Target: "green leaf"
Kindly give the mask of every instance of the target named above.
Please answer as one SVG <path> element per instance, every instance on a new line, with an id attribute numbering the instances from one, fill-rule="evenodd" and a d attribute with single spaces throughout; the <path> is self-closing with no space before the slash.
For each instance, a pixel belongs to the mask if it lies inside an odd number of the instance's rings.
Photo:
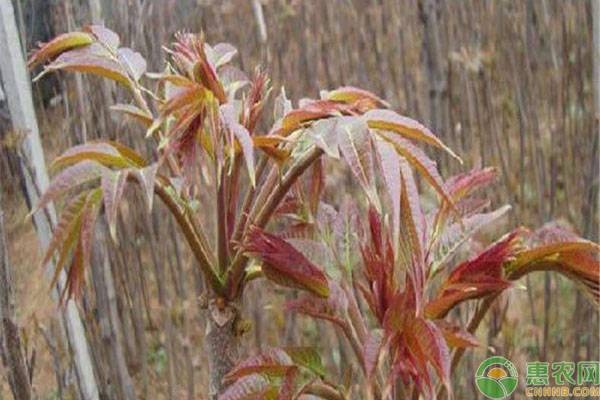
<path id="1" fill-rule="evenodd" d="M 326 372 L 324 367 L 320 356 L 316 349 L 312 347 L 286 347 L 282 349 L 291 357 L 293 363 L 299 366 L 306 368 L 321 378 L 325 376 Z"/>
<path id="2" fill-rule="evenodd" d="M 87 33 L 79 32 L 73 32 L 69 33 L 66 33 L 59 35 L 49 42 L 41 46 L 32 56 L 27 63 L 28 68 L 33 68 L 37 65 L 53 58 L 66 51 L 76 48 L 89 45 L 94 41 L 93 37 Z"/>

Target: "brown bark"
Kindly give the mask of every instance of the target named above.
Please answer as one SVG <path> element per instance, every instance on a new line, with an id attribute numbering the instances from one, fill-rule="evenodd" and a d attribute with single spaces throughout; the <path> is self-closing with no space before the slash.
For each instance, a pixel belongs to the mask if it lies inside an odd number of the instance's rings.
<path id="1" fill-rule="evenodd" d="M 4 365 L 8 373 L 8 380 L 13 396 L 17 400 L 27 400 L 31 398 L 31 389 L 28 371 L 25 361 L 20 339 L 18 325 L 15 318 L 15 311 L 11 276 L 4 231 L 3 213 L 0 208 L 0 353 Z"/>
<path id="2" fill-rule="evenodd" d="M 232 304 L 219 304 L 221 299 L 216 299 L 209 304 L 208 315 L 208 319 L 205 338 L 205 344 L 209 365 L 209 400 L 216 400 L 226 387 L 223 383 L 223 378 L 233 367 L 239 358 L 240 350 L 240 339 L 236 329 L 238 317 L 238 308 Z"/>

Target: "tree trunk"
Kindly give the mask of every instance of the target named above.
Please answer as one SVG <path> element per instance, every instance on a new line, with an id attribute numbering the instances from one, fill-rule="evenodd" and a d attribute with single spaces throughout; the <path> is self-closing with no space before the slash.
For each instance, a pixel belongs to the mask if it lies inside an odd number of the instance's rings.
<path id="1" fill-rule="evenodd" d="M 7 96 L 9 108 L 14 129 L 25 133 L 20 150 L 22 154 L 21 165 L 21 170 L 25 180 L 28 201 L 30 205 L 37 204 L 39 197 L 39 193 L 48 187 L 48 177 L 30 90 L 29 77 L 25 65 L 15 22 L 13 8 L 10 0 L 0 0 L 0 69 Z M 67 337 L 72 352 L 80 390 L 83 400 L 98 399 L 98 391 L 84 328 L 77 309 L 73 301 L 68 301 L 62 312 L 63 322 L 66 329 Z M 46 212 L 39 212 L 34 215 L 34 221 L 41 247 L 46 249 L 52 234 L 52 227 L 56 220 L 54 209 L 50 206 L 46 208 Z M 63 290 L 66 275 L 62 273 L 56 288 L 57 292 Z M 53 274 L 53 266 L 50 266 L 49 275 Z"/>
<path id="2" fill-rule="evenodd" d="M 31 397 L 31 389 L 28 371 L 25 361 L 25 356 L 22 348 L 19 334 L 18 325 L 15 320 L 15 311 L 11 278 L 3 221 L 3 212 L 0 205 L 0 355 L 7 371 L 8 381 L 15 400 L 29 400 Z"/>
<path id="3" fill-rule="evenodd" d="M 223 377 L 231 370 L 238 360 L 240 353 L 240 339 L 237 330 L 237 325 L 239 309 L 236 305 L 230 304 L 223 305 L 219 303 L 219 299 L 213 301 L 209 304 L 208 315 L 208 319 L 205 338 L 205 344 L 209 365 L 209 400 L 216 400 L 226 387 L 223 383 Z"/>

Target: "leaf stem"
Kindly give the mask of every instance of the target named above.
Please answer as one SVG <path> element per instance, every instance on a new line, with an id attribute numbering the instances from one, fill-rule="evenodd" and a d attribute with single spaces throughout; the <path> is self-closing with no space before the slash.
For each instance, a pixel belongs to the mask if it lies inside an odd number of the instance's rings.
<path id="1" fill-rule="evenodd" d="M 260 228 L 264 228 L 291 187 L 313 162 L 319 158 L 323 153 L 321 149 L 314 147 L 298 160 L 298 162 L 292 166 L 284 176 L 276 187 L 271 191 L 259 213 L 253 221 L 253 224 Z M 243 274 L 247 258 L 243 253 L 243 249 L 239 249 L 236 254 L 227 273 L 226 283 L 225 285 L 231 298 L 235 298 L 241 294 L 241 285 L 243 282 Z M 261 196 L 257 197 L 257 204 L 260 205 L 259 201 Z M 243 232 L 241 238 L 243 240 Z M 271 177 L 271 173 L 268 179 Z"/>
<path id="2" fill-rule="evenodd" d="M 155 187 L 155 192 L 161 199 L 175 218 L 183 233 L 195 257 L 199 263 L 201 269 L 205 277 L 215 292 L 221 294 L 223 293 L 223 284 L 209 262 L 209 258 L 196 232 L 194 225 L 190 220 L 186 212 L 181 210 L 179 206 L 167 191 L 163 182 L 157 181 Z"/>

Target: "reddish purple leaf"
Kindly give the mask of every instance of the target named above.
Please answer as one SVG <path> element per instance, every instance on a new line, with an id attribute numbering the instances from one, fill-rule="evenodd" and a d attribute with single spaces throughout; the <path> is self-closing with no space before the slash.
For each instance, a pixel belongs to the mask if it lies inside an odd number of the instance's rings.
<path id="1" fill-rule="evenodd" d="M 519 231 L 517 230 L 508 235 L 504 239 L 489 247 L 476 257 L 459 265 L 448 277 L 442 285 L 436 298 L 427 304 L 425 312 L 428 317 L 436 319 L 444 317 L 452 307 L 463 301 L 470 299 L 479 298 L 489 294 L 499 292 L 507 288 L 512 284 L 503 277 L 503 265 L 515 255 L 519 245 L 518 237 Z"/>
<path id="2" fill-rule="evenodd" d="M 414 318 L 407 327 L 407 330 L 405 334 L 406 344 L 409 350 L 415 356 L 415 361 L 423 366 L 419 370 L 427 372 L 427 368 L 424 367 L 424 363 L 428 363 L 433 367 L 441 381 L 446 387 L 449 393 L 451 393 L 450 386 L 450 357 L 449 350 L 440 329 L 431 321 L 421 318 Z"/>
<path id="3" fill-rule="evenodd" d="M 263 264 L 262 268 L 266 276 L 277 283 L 286 286 L 294 287 L 307 290 L 321 297 L 327 297 L 329 294 L 329 286 L 327 278 L 324 273 L 307 259 L 302 254 L 286 241 L 274 235 L 268 233 L 257 228 L 253 228 L 249 233 L 244 247 L 248 253 L 262 260 Z"/>

